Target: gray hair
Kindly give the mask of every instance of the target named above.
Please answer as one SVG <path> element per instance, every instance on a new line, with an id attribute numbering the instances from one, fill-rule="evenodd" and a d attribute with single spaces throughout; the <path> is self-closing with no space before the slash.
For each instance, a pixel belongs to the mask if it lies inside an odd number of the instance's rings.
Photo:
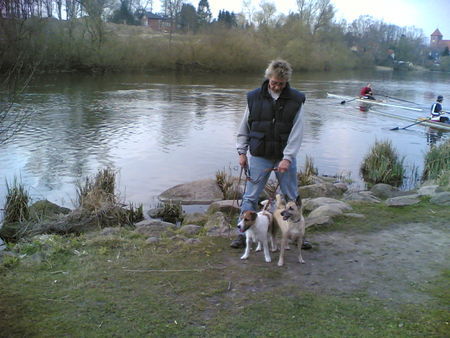
<path id="1" fill-rule="evenodd" d="M 281 59 L 277 59 L 270 62 L 265 72 L 265 77 L 268 79 L 272 77 L 275 77 L 282 80 L 289 81 L 291 77 L 292 73 L 292 68 L 290 64 L 286 61 Z"/>

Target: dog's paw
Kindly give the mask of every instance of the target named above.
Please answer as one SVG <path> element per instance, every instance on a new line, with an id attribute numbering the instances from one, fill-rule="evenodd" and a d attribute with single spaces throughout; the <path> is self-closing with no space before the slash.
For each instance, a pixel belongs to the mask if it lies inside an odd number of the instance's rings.
<path id="1" fill-rule="evenodd" d="M 272 261 L 270 257 L 265 257 L 265 261 L 268 263 L 270 263 Z"/>
<path id="2" fill-rule="evenodd" d="M 240 257 L 241 260 L 245 260 L 248 259 L 249 256 L 247 255 L 248 256 L 244 255 Z"/>
<path id="3" fill-rule="evenodd" d="M 301 257 L 299 260 L 299 263 L 304 264 L 305 264 L 305 262 Z"/>
<path id="4" fill-rule="evenodd" d="M 280 267 L 284 265 L 284 262 L 282 261 L 278 261 L 277 265 Z"/>

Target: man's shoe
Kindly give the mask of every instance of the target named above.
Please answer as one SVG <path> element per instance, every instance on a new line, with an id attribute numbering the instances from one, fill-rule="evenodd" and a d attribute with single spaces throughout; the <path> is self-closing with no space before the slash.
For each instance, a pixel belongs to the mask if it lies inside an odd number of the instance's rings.
<path id="1" fill-rule="evenodd" d="M 301 249 L 306 250 L 308 250 L 312 248 L 312 244 L 308 241 L 307 240 L 303 240 L 302 246 Z"/>
<path id="2" fill-rule="evenodd" d="M 245 248 L 246 242 L 246 237 L 243 235 L 238 235 L 238 237 L 234 240 L 231 242 L 230 247 L 235 248 Z"/>

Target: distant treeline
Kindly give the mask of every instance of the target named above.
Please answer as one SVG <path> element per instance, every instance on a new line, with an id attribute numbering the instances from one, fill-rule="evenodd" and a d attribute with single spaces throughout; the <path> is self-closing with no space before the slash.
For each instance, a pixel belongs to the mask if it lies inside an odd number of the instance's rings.
<path id="1" fill-rule="evenodd" d="M 161 0 L 164 13 L 160 13 L 169 24 L 165 32 L 157 32 L 144 25 L 148 14 L 138 0 L 0 0 L 0 68 L 9 69 L 18 63 L 47 71 L 125 71 L 166 70 L 226 72 L 247 72 L 260 71 L 271 58 L 281 57 L 290 61 L 296 70 L 324 71 L 371 67 L 375 65 L 392 65 L 395 60 L 409 61 L 415 64 L 426 65 L 428 52 L 422 31 L 411 27 L 401 27 L 363 16 L 350 23 L 336 20 L 334 7 L 329 0 L 297 0 L 297 8 L 287 15 L 277 13 L 275 4 L 267 1 L 254 8 L 249 0 L 243 0 L 243 13 L 235 13 L 221 10 L 217 18 L 213 18 L 207 0 L 200 0 L 197 7 L 179 0 Z"/>

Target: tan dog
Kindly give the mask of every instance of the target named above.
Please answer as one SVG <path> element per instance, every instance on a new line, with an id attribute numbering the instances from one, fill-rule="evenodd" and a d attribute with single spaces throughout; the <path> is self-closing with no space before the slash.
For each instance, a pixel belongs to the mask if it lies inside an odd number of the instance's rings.
<path id="1" fill-rule="evenodd" d="M 297 242 L 298 249 L 299 253 L 298 260 L 301 263 L 305 263 L 301 254 L 301 249 L 305 232 L 305 221 L 302 212 L 302 208 L 298 206 L 295 201 L 284 202 L 279 194 L 276 195 L 276 208 L 273 214 L 275 226 L 281 231 L 281 245 L 278 266 L 284 266 L 284 253 L 285 249 L 289 249 L 288 244 L 288 240 L 290 239 Z"/>

